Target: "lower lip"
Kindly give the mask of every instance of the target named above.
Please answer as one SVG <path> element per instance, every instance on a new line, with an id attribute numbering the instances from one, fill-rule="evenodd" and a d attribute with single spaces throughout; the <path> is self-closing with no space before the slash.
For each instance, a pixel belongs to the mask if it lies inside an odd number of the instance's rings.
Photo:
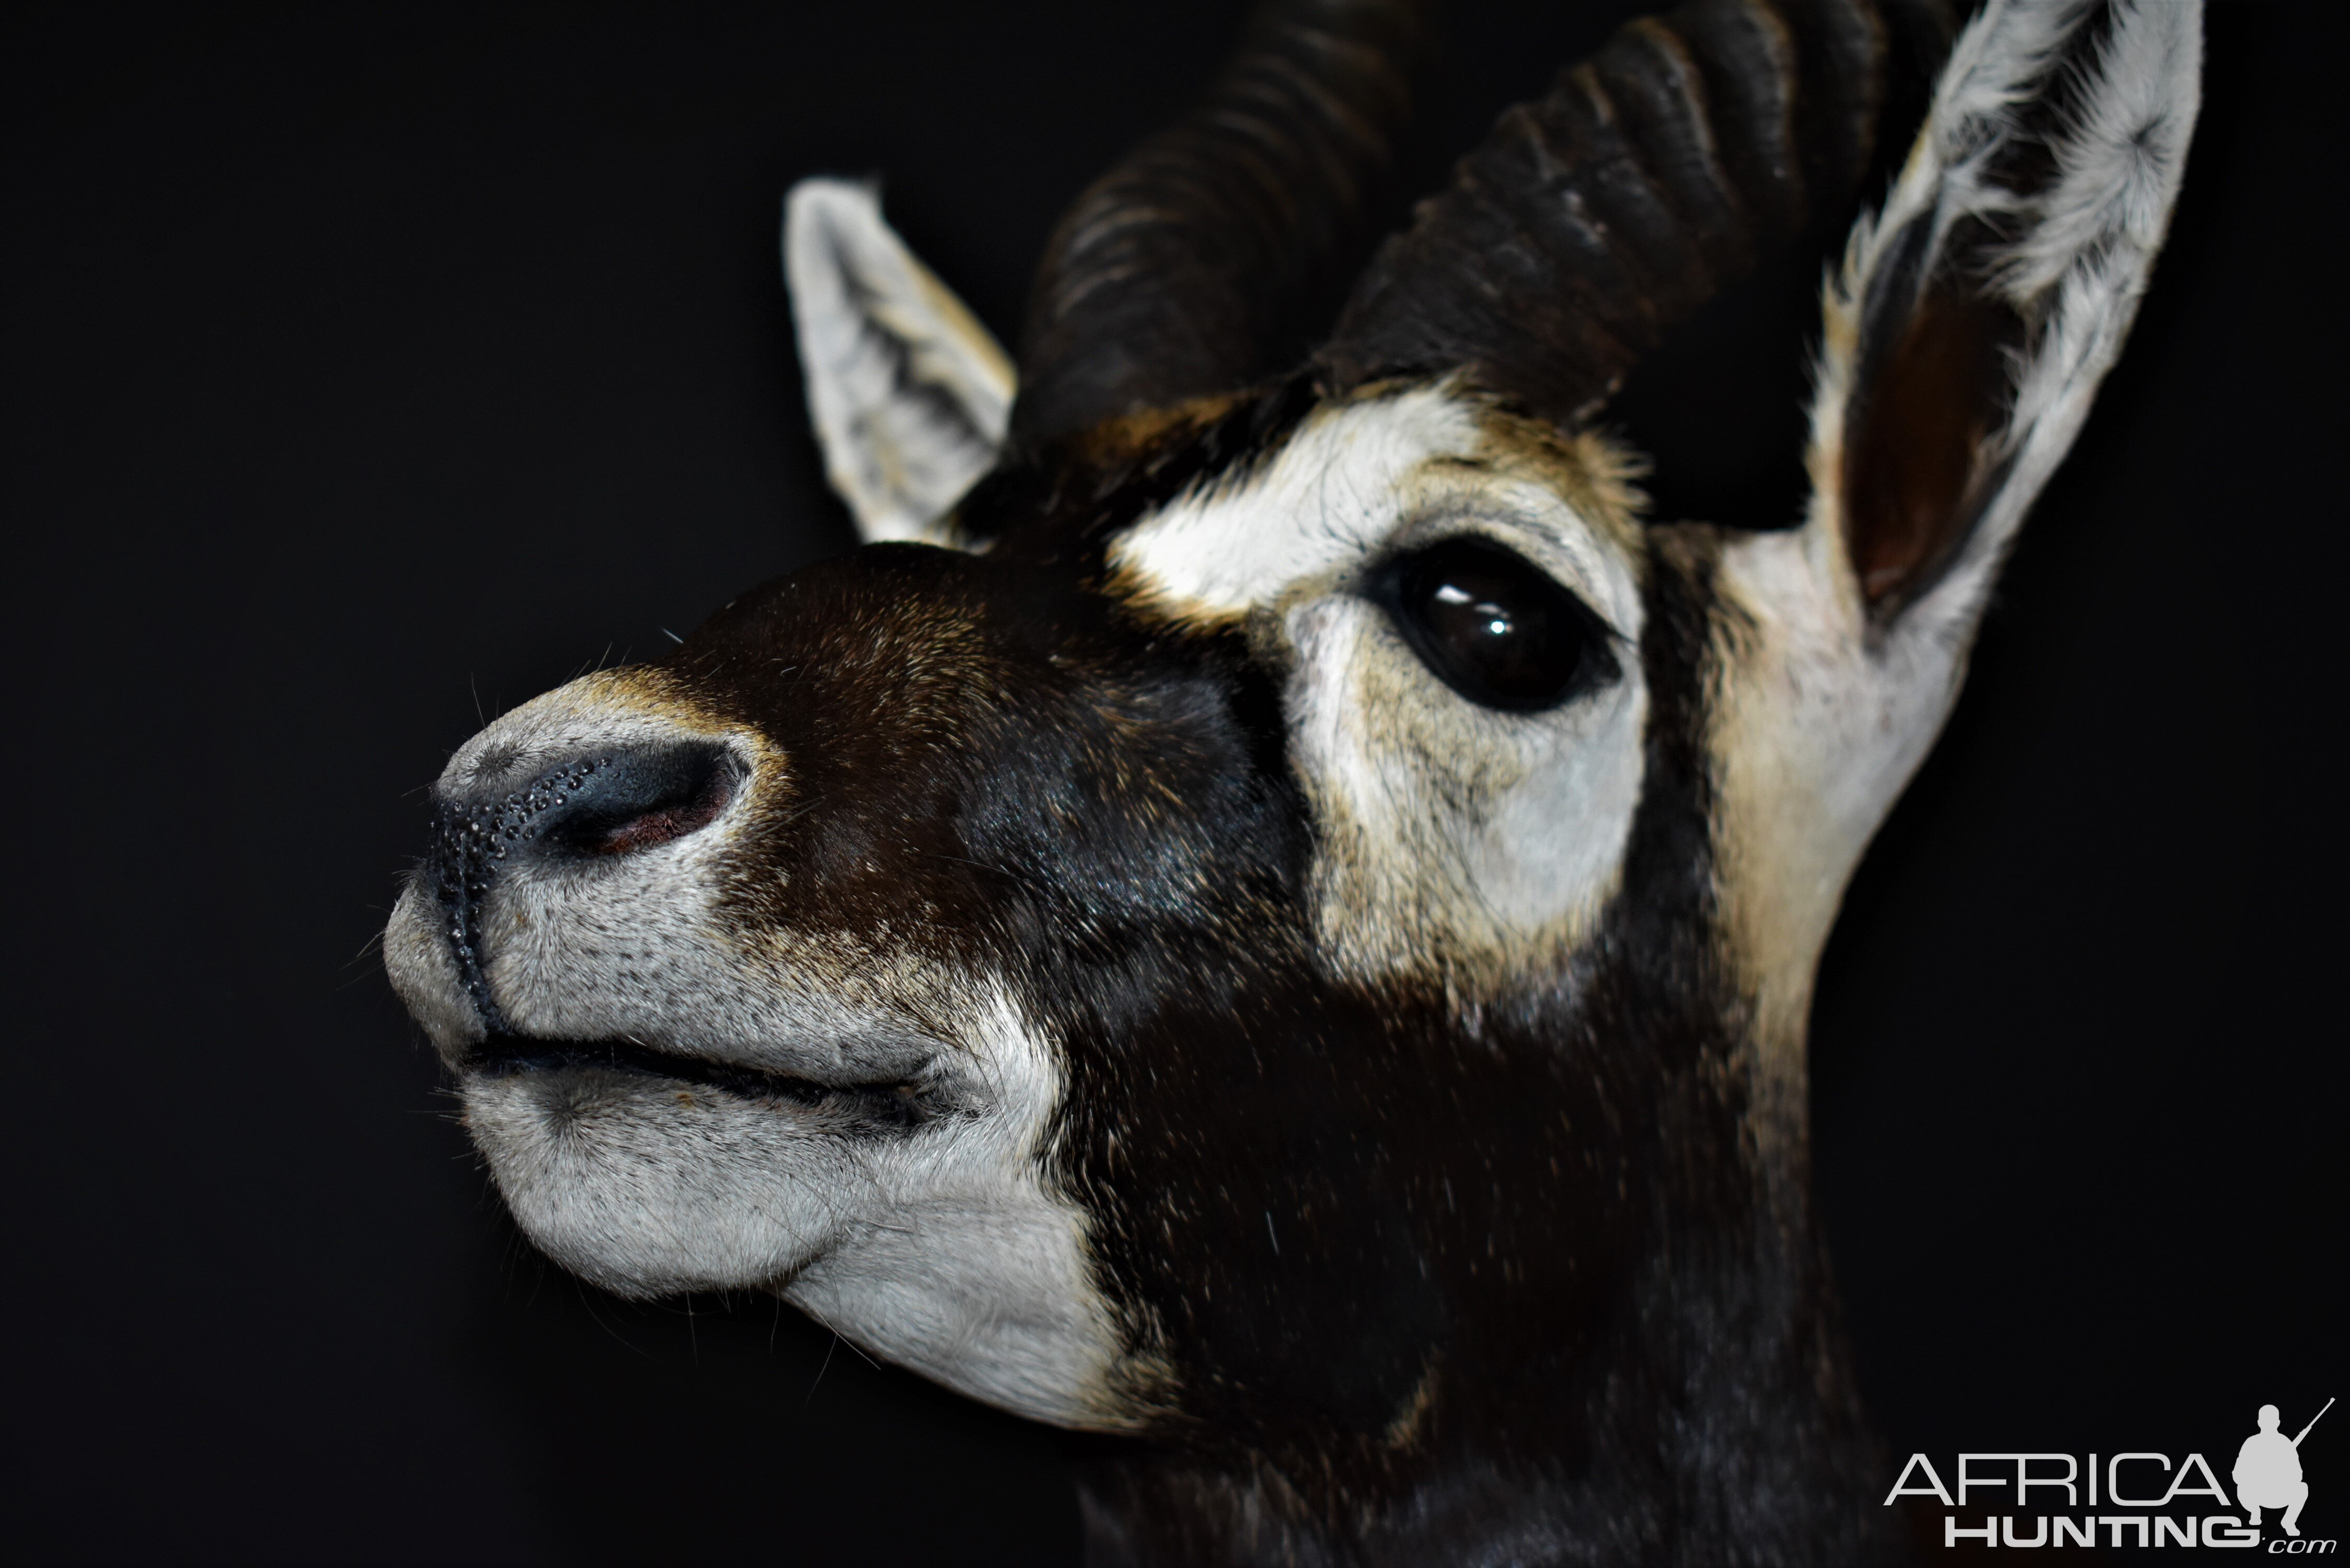
<path id="1" fill-rule="evenodd" d="M 919 1126 L 939 1113 L 915 1083 L 900 1081 L 833 1085 L 659 1051 L 623 1042 L 585 1042 L 502 1036 L 472 1047 L 462 1065 L 466 1074 L 492 1078 L 577 1071 L 603 1071 L 704 1086 L 754 1102 L 783 1102 L 808 1108 L 849 1112 L 858 1119 L 902 1127 Z"/>

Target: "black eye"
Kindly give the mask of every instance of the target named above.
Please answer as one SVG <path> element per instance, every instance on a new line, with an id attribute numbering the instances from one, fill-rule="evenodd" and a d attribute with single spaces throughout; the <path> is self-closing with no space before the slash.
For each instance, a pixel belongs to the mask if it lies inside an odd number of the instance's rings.
<path id="1" fill-rule="evenodd" d="M 1374 590 L 1424 663 L 1457 692 L 1488 708 L 1523 711 L 1551 708 L 1616 678 L 1619 671 L 1608 648 L 1608 634 L 1597 617 L 1555 579 L 1514 553 L 1482 538 L 1458 535 L 1391 564 Z"/>

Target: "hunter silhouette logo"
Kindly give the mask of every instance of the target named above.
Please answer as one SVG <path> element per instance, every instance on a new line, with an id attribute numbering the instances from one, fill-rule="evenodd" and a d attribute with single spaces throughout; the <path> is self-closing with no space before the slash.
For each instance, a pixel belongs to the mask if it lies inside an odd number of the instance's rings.
<path id="1" fill-rule="evenodd" d="M 2143 1451 L 2085 1455 L 2021 1451 L 1960 1453 L 1951 1487 L 1924 1453 L 1912 1454 L 1885 1501 L 1889 1507 L 1904 1497 L 1933 1497 L 1951 1511 L 1944 1517 L 1944 1547 L 1977 1542 L 1992 1547 L 2087 1546 L 2134 1547 L 2258 1548 L 2262 1545 L 2262 1511 L 2280 1510 L 2282 1535 L 2265 1542 L 2269 1555 L 2331 1554 L 2334 1540 L 2303 1540 L 2298 1521 L 2310 1494 L 2301 1464 L 2300 1445 L 2334 1402 L 2331 1397 L 2298 1433 L 2285 1437 L 2276 1405 L 2260 1407 L 2256 1431 L 2241 1444 L 2230 1476 L 2241 1514 L 2207 1511 L 2228 1504 L 2229 1494 L 2203 1454 L 2190 1453 L 2176 1464 L 2164 1453 Z M 2015 1511 L 1964 1522 L 1966 1510 L 1984 1508 L 1986 1492 Z M 2061 1493 L 2063 1513 L 2032 1511 L 2054 1501 Z"/>
<path id="2" fill-rule="evenodd" d="M 2299 1445 L 2335 1400 L 2332 1399 L 2293 1437 L 2286 1439 L 2279 1430 L 2281 1417 L 2276 1405 L 2262 1405 L 2258 1413 L 2259 1430 L 2243 1441 L 2231 1474 L 2250 1527 L 2259 1529 L 2262 1508 L 2284 1509 L 2282 1525 L 2288 1538 L 2302 1535 L 2296 1524 L 2310 1492 L 2300 1462 Z"/>

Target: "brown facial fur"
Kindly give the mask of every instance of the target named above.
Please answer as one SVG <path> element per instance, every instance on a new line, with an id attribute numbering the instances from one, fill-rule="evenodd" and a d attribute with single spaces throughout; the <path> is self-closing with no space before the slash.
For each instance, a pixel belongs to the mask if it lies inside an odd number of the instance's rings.
<path id="1" fill-rule="evenodd" d="M 1865 229 L 1831 308 L 1805 527 L 1742 540 L 1698 525 L 1638 529 L 1623 463 L 1523 417 L 1577 418 L 1613 379 L 1612 358 L 1685 311 L 1866 141 L 1877 59 L 1807 109 L 1772 96 L 1825 59 L 1813 8 L 1752 3 L 1699 7 L 1694 35 L 1644 24 L 1485 152 L 1626 173 L 1626 147 L 1662 153 L 1607 193 L 1628 283 L 1405 300 L 1408 331 L 1342 332 L 1329 403 L 1301 376 L 1260 393 L 1191 386 L 1030 435 L 964 498 L 951 532 L 983 555 L 880 545 L 745 595 L 660 664 L 599 688 L 740 751 L 744 789 L 623 826 L 605 860 L 715 898 L 670 935 L 722 972 L 899 1029 L 916 1105 L 896 1124 L 852 1114 L 864 1081 L 765 1096 L 713 1070 L 708 1093 L 646 1094 L 680 1042 L 605 1042 L 554 1114 L 529 1101 L 530 1054 L 567 1043 L 466 1024 L 432 967 L 416 888 L 395 960 L 454 1062 L 507 1190 L 535 1201 L 529 1158 L 619 1192 L 578 1231 L 632 1241 L 640 1199 L 666 1202 L 668 1263 L 811 1171 L 863 1207 L 806 1248 L 767 1247 L 725 1281 L 769 1285 L 933 1376 L 1048 1419 L 1138 1435 L 1092 1469 L 1088 1520 L 1104 1561 L 1758 1560 L 1864 1562 L 1891 1550 L 1809 1210 L 1802 1109 L 1804 1001 L 1844 877 L 1939 724 L 1995 556 L 2040 478 L 1988 457 L 2003 323 L 1934 291 L 1987 268 L 1910 266 Z M 1326 873 L 1356 852 L 1306 730 L 1335 713 L 1395 731 L 1451 701 L 1396 652 L 1374 585 L 1380 556 L 1464 532 L 1543 557 L 1561 586 L 1602 553 L 1586 596 L 1621 589 L 1627 794 L 1588 908 L 1516 947 L 1447 926 L 1399 883 L 1347 891 Z M 1581 786 L 1565 699 L 1504 720 L 1507 703 L 1417 736 L 1429 790 L 1396 815 L 1483 821 L 1527 770 L 1503 745 L 1549 722 L 1557 775 Z M 1507 213 L 1437 202 L 1440 271 L 1471 278 L 1513 249 Z M 1008 1125 L 986 1162 L 953 1164 L 911 1203 L 871 1149 L 931 1150 Z M 1315 688 L 1303 616 L 1330 607 L 1378 654 Z M 1494 335 L 1442 315 L 1464 298 L 1509 310 L 1585 309 L 1574 329 Z M 1715 141 L 1717 119 L 1769 140 L 1795 116 L 1805 191 L 1757 189 L 1794 168 Z M 1163 540 L 1156 573 L 1119 552 L 1186 508 L 1264 497 Z M 481 992 L 532 979 L 517 894 Z M 966 1377 L 970 1341 L 1003 1301 L 1024 1307 L 988 1376 Z M 599 873 L 555 863 L 524 886 L 544 915 Z M 1334 903 L 1388 918 L 1385 949 L 1334 940 Z M 1939 199 L 1930 134 L 1897 197 L 1912 215 Z M 2139 266 L 2074 291 L 2124 323 Z M 717 1174 L 706 1189 L 660 1186 L 677 1147 Z M 1771 57 L 1743 95 L 1717 80 L 1748 44 Z M 1850 49 L 1882 44 L 1868 6 L 1839 9 Z M 1572 839 L 1587 823 L 1565 809 L 1513 842 Z M 2191 67 L 2191 50 L 2149 22 L 2138 47 Z M 1511 867 L 1488 861 L 1459 880 L 1488 898 Z M 2160 236 L 2141 202 L 2130 231 L 2141 263 Z M 641 1290 L 704 1279 L 676 1268 L 626 1276 Z M 2058 457 L 2087 393 L 2048 421 Z M 612 1129 L 626 1163 L 573 1157 Z M 1269 566 L 1246 582 L 1213 568 L 1243 552 Z M 481 807 L 453 767 L 444 813 Z M 632 931 L 586 933 L 633 963 Z M 2056 244 L 2009 269 L 2071 267 Z M 910 1311 L 892 1293 L 951 1274 Z M 1399 782 L 1366 753 L 1365 792 Z"/>

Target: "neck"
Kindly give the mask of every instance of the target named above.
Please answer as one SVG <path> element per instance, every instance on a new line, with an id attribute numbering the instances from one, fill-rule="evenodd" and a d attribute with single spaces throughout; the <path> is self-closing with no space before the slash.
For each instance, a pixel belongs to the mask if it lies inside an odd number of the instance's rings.
<path id="1" fill-rule="evenodd" d="M 1753 1170 L 1760 1139 L 1740 1138 L 1740 1200 L 1724 1206 L 1724 1174 L 1687 1159 L 1663 1178 L 1598 1290 L 1579 1289 L 1534 1265 L 1480 1271 L 1491 1289 L 1450 1289 L 1423 1380 L 1382 1427 L 1349 1426 L 1314 1410 L 1263 1411 L 1237 1445 L 1203 1436 L 1151 1446 L 1124 1442 L 1091 1449 L 1079 1471 L 1091 1564 L 1519 1563 L 1870 1563 L 1901 1560 L 1897 1521 L 1871 1490 L 1877 1453 L 1860 1416 L 1824 1259 L 1811 1230 L 1802 1169 Z M 1339 1341 L 1306 1341 L 1299 1353 L 1347 1361 Z M 1801 1162 L 1800 1144 L 1774 1138 L 1773 1163 Z M 1659 1150 L 1691 1129 L 1657 1128 Z"/>
<path id="2" fill-rule="evenodd" d="M 1876 1563 L 1903 1555 L 1858 1403 L 1810 1209 L 1801 1028 L 1759 1013 L 1721 930 L 1706 714 L 1703 565 L 1661 563 L 1641 641 L 1650 693 L 1646 774 L 1616 898 L 1560 976 L 1463 1012 L 1451 985 L 1326 986 L 1304 1000 L 1275 992 L 1215 1010 L 1174 996 L 1145 1030 L 1118 1035 L 1122 1057 L 1155 1063 L 1150 1118 L 1074 1111 L 1066 1144 L 1107 1199 L 1096 1245 L 1180 1409 L 1154 1445 L 1103 1449 L 1081 1480 L 1096 1563 Z M 1237 1084 L 1277 1111 L 1205 1168 L 1194 1130 L 1218 1122 Z M 1267 1042 L 1230 1027 L 1232 1017 L 1264 1021 Z"/>

